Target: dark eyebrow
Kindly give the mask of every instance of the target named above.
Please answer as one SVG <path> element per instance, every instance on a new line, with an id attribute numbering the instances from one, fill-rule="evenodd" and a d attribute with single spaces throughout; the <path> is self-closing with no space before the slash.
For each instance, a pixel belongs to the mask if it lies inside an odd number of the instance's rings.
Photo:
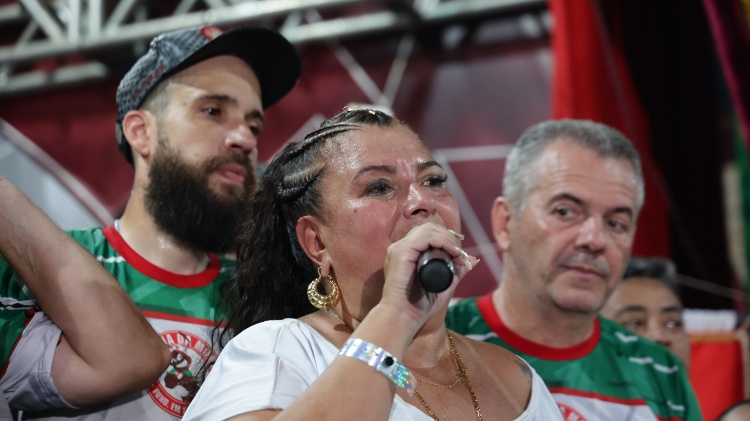
<path id="1" fill-rule="evenodd" d="M 645 307 L 640 305 L 629 305 L 619 310 L 614 314 L 617 316 L 624 314 L 622 313 L 637 312 L 642 313 L 646 313 L 647 311 Z"/>
<path id="2" fill-rule="evenodd" d="M 235 105 L 239 104 L 238 103 L 237 99 L 229 95 L 219 94 L 207 94 L 202 96 L 198 98 L 203 101 L 216 101 L 222 103 L 229 103 Z M 245 115 L 245 120 L 256 119 L 265 124 L 265 118 L 263 114 L 260 110 L 254 110 L 249 113 Z"/>
<path id="3" fill-rule="evenodd" d="M 435 167 L 439 167 L 437 168 L 443 169 L 442 165 L 435 161 L 425 161 L 427 162 L 423 162 L 418 165 L 418 171 L 422 171 L 428 168 Z"/>
<path id="4" fill-rule="evenodd" d="M 547 202 L 550 204 L 561 200 L 565 200 L 570 201 L 576 204 L 576 205 L 583 206 L 584 204 L 583 200 L 569 193 L 560 193 L 556 195 L 550 198 L 551 199 Z"/>
<path id="5" fill-rule="evenodd" d="M 633 312 L 646 313 L 647 311 L 645 307 L 640 305 L 630 305 L 623 308 L 616 312 L 617 316 L 621 315 L 625 313 Z M 683 310 L 681 306 L 671 306 L 660 309 L 660 313 L 679 313 L 681 314 Z"/>
<path id="6" fill-rule="evenodd" d="M 584 206 L 585 204 L 583 200 L 578 197 L 573 195 L 569 193 L 561 193 L 554 196 L 549 200 L 549 204 L 553 203 L 560 200 L 567 200 L 572 202 L 579 206 Z M 608 213 L 611 214 L 618 214 L 622 213 L 626 214 L 631 217 L 634 215 L 633 209 L 627 206 L 619 206 L 621 207 L 616 207 Z"/>
<path id="7" fill-rule="evenodd" d="M 357 174 L 354 178 L 355 180 L 362 175 L 369 172 L 385 172 L 389 174 L 393 174 L 397 172 L 394 166 L 386 165 L 370 165 L 363 168 L 359 170 Z M 426 161 L 418 164 L 418 171 L 422 171 L 428 168 L 435 167 L 444 168 L 438 162 L 434 161 Z"/>
<path id="8" fill-rule="evenodd" d="M 355 180 L 361 176 L 366 173 L 373 172 L 385 172 L 389 174 L 393 174 L 396 172 L 395 167 L 387 165 L 371 165 L 362 168 L 358 172 L 354 178 Z"/>
<path id="9" fill-rule="evenodd" d="M 682 313 L 683 309 L 681 306 L 675 305 L 676 306 L 672 306 L 666 307 L 661 309 L 661 313 L 674 313 L 672 312 Z"/>
<path id="10" fill-rule="evenodd" d="M 233 97 L 228 95 L 220 94 L 206 94 L 201 96 L 197 99 L 205 101 L 215 101 L 225 103 L 229 103 L 236 104 L 239 102 Z"/>

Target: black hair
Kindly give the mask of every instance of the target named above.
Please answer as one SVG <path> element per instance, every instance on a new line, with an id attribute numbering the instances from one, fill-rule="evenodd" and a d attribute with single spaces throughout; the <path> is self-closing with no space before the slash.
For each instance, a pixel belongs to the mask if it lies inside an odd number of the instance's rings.
<path id="1" fill-rule="evenodd" d="M 320 193 L 320 182 L 326 172 L 326 166 L 331 148 L 325 145 L 340 135 L 363 126 L 387 127 L 406 124 L 388 114 L 370 109 L 355 109 L 344 111 L 323 122 L 319 128 L 306 136 L 302 142 L 287 145 L 271 162 L 259 182 L 259 188 L 250 203 L 240 228 L 237 253 L 237 270 L 231 282 L 227 297 L 232 313 L 228 324 L 220 335 L 218 342 L 221 348 L 234 335 L 253 325 L 264 321 L 300 317 L 316 311 L 307 298 L 307 286 L 317 275 L 317 269 L 305 254 L 297 239 L 296 230 L 297 221 L 307 214 L 326 220 Z"/>
<path id="2" fill-rule="evenodd" d="M 296 223 L 302 216 L 310 215 L 325 219 L 321 202 L 320 181 L 325 173 L 327 160 L 331 149 L 326 144 L 340 135 L 364 126 L 389 127 L 396 125 L 409 126 L 396 118 L 377 110 L 358 108 L 341 112 L 322 123 L 319 128 L 305 136 L 303 141 L 286 145 L 270 163 L 259 180 L 257 190 L 244 212 L 237 239 L 237 252 L 236 272 L 222 290 L 222 315 L 229 315 L 228 319 L 218 320 L 210 338 L 213 349 L 220 351 L 233 336 L 254 325 L 265 321 L 301 317 L 317 310 L 307 299 L 307 286 L 317 275 L 317 269 L 307 257 L 296 237 Z M 197 373 L 196 380 L 200 387 L 215 361 L 203 362 Z M 196 395 L 191 392 L 188 401 Z"/>
<path id="3" fill-rule="evenodd" d="M 660 281 L 666 285 L 679 297 L 679 288 L 677 282 L 677 273 L 675 264 L 670 260 L 663 258 L 654 258 L 632 257 L 629 262 L 622 277 L 623 282 L 633 278 L 642 277 L 655 279 Z"/>

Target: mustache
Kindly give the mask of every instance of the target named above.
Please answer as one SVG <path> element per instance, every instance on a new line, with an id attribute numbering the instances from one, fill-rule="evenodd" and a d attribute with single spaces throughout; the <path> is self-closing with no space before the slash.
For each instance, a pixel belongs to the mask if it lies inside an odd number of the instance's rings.
<path id="1" fill-rule="evenodd" d="M 600 276 L 604 278 L 609 278 L 612 272 L 610 267 L 605 261 L 601 260 L 596 257 L 586 253 L 577 253 L 573 254 L 562 255 L 558 260 L 558 266 L 568 267 L 583 266 L 590 268 Z"/>
<path id="2" fill-rule="evenodd" d="M 203 165 L 205 172 L 212 172 L 224 165 L 229 163 L 238 164 L 244 167 L 249 174 L 254 171 L 251 160 L 249 156 L 244 154 L 228 153 L 227 155 L 217 156 L 208 159 Z"/>

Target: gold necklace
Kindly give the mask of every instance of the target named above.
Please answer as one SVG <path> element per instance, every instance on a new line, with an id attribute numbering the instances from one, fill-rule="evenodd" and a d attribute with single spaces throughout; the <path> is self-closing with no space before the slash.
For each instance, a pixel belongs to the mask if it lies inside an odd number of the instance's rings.
<path id="1" fill-rule="evenodd" d="M 443 388 L 449 389 L 453 387 L 457 384 L 459 380 L 461 380 L 460 376 L 457 376 L 456 380 L 451 384 L 449 385 L 443 385 L 436 383 L 431 382 L 425 379 L 420 378 L 415 376 L 415 377 L 420 384 L 423 383 Z"/>
<path id="2" fill-rule="evenodd" d="M 434 383 L 425 379 L 420 378 L 415 375 L 416 380 L 417 378 L 418 384 L 419 384 L 423 383 L 442 388 L 449 389 L 455 386 L 461 379 L 460 373 L 457 366 L 456 375 L 456 379 L 452 384 L 448 385 L 441 385 L 443 384 Z"/>
<path id="3" fill-rule="evenodd" d="M 323 311 L 328 315 L 332 316 L 339 320 L 342 324 L 345 324 L 341 318 L 340 318 L 336 312 L 330 309 L 325 310 Z"/>
<path id="4" fill-rule="evenodd" d="M 477 417 L 477 421 L 483 421 L 478 402 L 466 371 L 466 368 L 462 362 L 452 337 L 446 329 L 446 331 L 451 351 L 455 359 L 457 365 L 458 377 L 457 381 L 460 379 L 469 392 Z M 427 411 L 430 416 L 436 421 L 439 421 L 439 419 L 416 389 L 414 394 Z M 446 388 L 450 388 L 457 383 L 450 386 L 444 386 L 426 382 L 427 383 Z"/>

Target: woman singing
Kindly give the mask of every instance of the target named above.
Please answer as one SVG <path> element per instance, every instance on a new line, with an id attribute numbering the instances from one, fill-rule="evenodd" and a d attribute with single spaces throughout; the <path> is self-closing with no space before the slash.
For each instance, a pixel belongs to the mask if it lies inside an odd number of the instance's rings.
<path id="1" fill-rule="evenodd" d="M 229 341 L 185 415 L 184 420 L 473 420 L 562 420 L 560 412 L 541 379 L 524 361 L 502 348 L 463 337 L 447 330 L 443 318 L 456 285 L 479 261 L 460 249 L 461 232 L 458 205 L 446 186 L 446 174 L 414 132 L 402 122 L 380 111 L 361 109 L 341 112 L 297 144 L 288 145 L 266 170 L 241 236 L 235 292 L 240 297 L 229 326 L 236 335 Z M 425 292 L 415 276 L 418 259 L 428 249 L 444 251 L 453 263 L 452 285 L 440 293 Z"/>

